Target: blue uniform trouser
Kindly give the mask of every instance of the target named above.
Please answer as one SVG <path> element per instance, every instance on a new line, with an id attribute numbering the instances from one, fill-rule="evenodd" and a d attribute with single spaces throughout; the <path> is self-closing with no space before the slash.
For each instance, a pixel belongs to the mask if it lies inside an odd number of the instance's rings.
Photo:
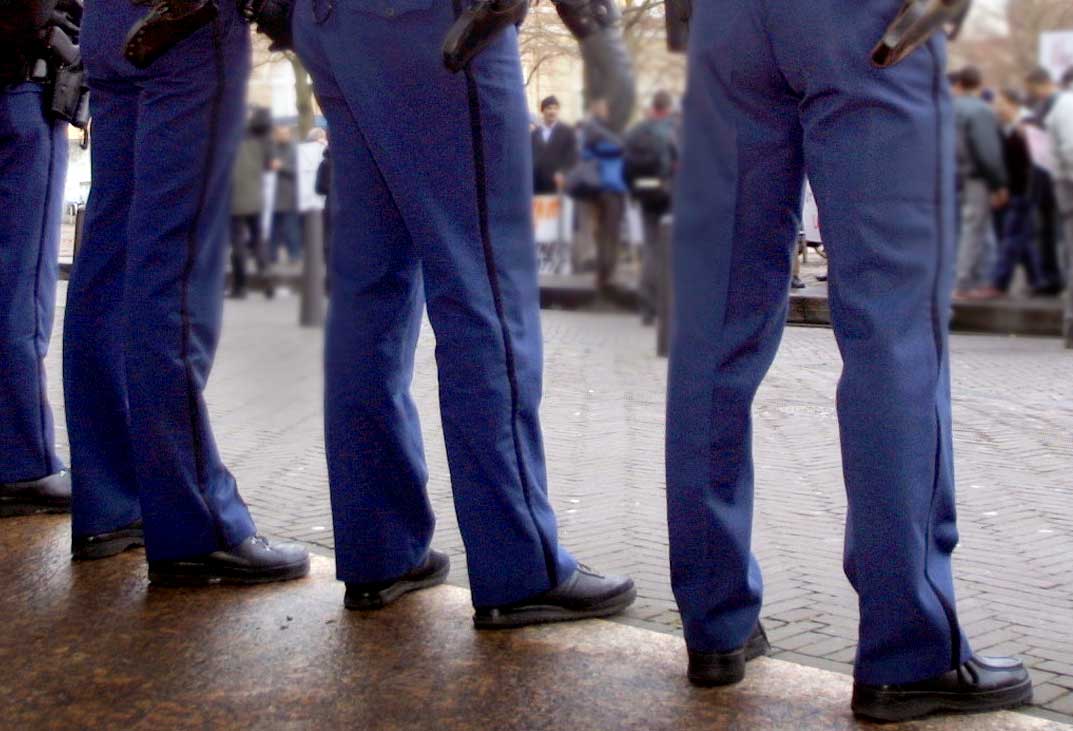
<path id="1" fill-rule="evenodd" d="M 442 66 L 440 46 L 456 12 L 443 0 L 350 0 L 332 5 L 324 0 L 299 0 L 295 10 L 296 42 L 330 126 L 333 154 L 333 228 L 329 264 L 333 286 L 326 345 L 326 436 L 339 579 L 349 582 L 374 582 L 398 577 L 423 559 L 435 525 L 425 488 L 427 476 L 417 412 L 409 394 L 415 348 L 425 306 L 435 333 L 442 421 L 459 524 L 466 546 L 474 604 L 484 606 L 513 602 L 546 590 L 575 570 L 573 558 L 558 545 L 555 517 L 549 503 L 538 413 L 543 375 L 535 249 L 531 218 L 531 154 L 527 139 L 528 120 L 515 31 L 507 32 L 474 63 L 468 74 L 449 75 Z"/>
<path id="2" fill-rule="evenodd" d="M 59 471 L 63 467 L 55 454 L 53 416 L 47 399 L 44 360 L 51 336 L 58 269 L 58 251 L 67 155 L 66 125 L 45 115 L 42 85 L 26 83 L 0 88 L 0 483 L 34 480 Z"/>
<path id="3" fill-rule="evenodd" d="M 757 390 L 775 355 L 786 319 L 792 260 L 806 170 L 817 197 L 830 264 L 830 307 L 844 366 L 837 394 L 848 508 L 844 567 L 859 596 L 860 636 L 855 677 L 867 684 L 907 682 L 944 673 L 970 654 L 956 615 L 950 557 L 956 543 L 947 333 L 954 246 L 953 128 L 941 40 L 936 39 L 891 70 L 870 67 L 869 52 L 899 7 L 891 0 L 731 0 L 696 4 L 690 43 L 690 84 L 685 104 L 684 150 L 673 243 L 675 297 L 667 422 L 667 476 L 673 588 L 681 609 L 687 644 L 696 651 L 725 651 L 742 646 L 760 615 L 762 589 L 761 572 L 750 550 L 754 479 L 750 410 Z"/>
<path id="4" fill-rule="evenodd" d="M 202 394 L 212 364 L 220 329 L 231 167 L 244 119 L 244 90 L 249 68 L 248 26 L 239 19 L 234 3 L 222 3 L 220 18 L 141 72 L 120 57 L 126 31 L 147 10 L 126 0 L 96 0 L 86 8 L 81 44 L 90 79 L 93 120 L 92 184 L 82 245 L 70 280 L 64 337 L 64 376 L 73 473 L 73 532 L 76 537 L 112 530 L 143 517 L 149 559 L 164 560 L 194 556 L 233 546 L 253 533 L 253 523 L 216 448 Z"/>

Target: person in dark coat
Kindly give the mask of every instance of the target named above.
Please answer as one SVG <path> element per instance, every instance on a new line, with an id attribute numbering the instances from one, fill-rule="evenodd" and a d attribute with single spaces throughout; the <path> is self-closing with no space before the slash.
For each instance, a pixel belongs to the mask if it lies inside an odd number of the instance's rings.
<path id="1" fill-rule="evenodd" d="M 1023 108 L 1020 95 L 1014 90 L 1006 89 L 997 94 L 994 104 L 995 112 L 1002 128 L 1004 159 L 1008 177 L 1009 202 L 997 213 L 1000 235 L 999 258 L 994 274 L 994 287 L 981 295 L 985 297 L 996 297 L 1007 293 L 1018 264 L 1025 267 L 1029 284 L 1035 292 L 1043 287 L 1039 252 L 1036 246 L 1036 233 L 1035 216 L 1031 187 L 1033 163 L 1025 133 L 1020 126 Z"/>
<path id="2" fill-rule="evenodd" d="M 560 121 L 560 105 L 555 96 L 549 96 L 541 102 L 541 123 L 531 132 L 534 169 L 534 191 L 537 195 L 558 193 L 562 189 L 566 172 L 576 164 L 578 156 L 578 144 L 574 129 L 569 125 Z"/>

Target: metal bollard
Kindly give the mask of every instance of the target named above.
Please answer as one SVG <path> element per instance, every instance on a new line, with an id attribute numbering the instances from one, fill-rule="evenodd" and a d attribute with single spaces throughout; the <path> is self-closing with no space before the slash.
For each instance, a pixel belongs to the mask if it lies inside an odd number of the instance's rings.
<path id="1" fill-rule="evenodd" d="M 76 260 L 82 239 L 85 219 L 86 209 L 86 205 L 78 205 L 75 214 L 74 232 L 72 256 L 72 261 Z"/>
<path id="2" fill-rule="evenodd" d="M 657 335 L 657 355 L 661 357 L 667 357 L 669 353 L 670 327 L 670 320 L 673 308 L 673 277 L 672 272 L 671 249 L 673 218 L 668 214 L 660 222 L 656 248 L 656 260 L 658 289 L 656 300 Z"/>
<path id="3" fill-rule="evenodd" d="M 303 213 L 303 265 L 302 288 L 300 311 L 300 325 L 304 327 L 322 327 L 325 321 L 325 270 L 323 240 L 324 236 L 322 211 L 317 210 Z"/>

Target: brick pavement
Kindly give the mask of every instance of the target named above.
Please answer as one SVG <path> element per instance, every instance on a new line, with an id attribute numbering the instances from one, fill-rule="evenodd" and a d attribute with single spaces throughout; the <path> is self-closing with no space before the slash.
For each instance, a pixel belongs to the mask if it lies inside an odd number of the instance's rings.
<path id="1" fill-rule="evenodd" d="M 961 616 L 978 651 L 1021 654 L 1034 669 L 1039 706 L 1070 721 L 1073 715 L 1073 495 L 1069 477 L 1073 458 L 1073 359 L 1058 340 L 956 335 L 953 341 L 956 443 L 962 542 L 956 564 Z M 583 560 L 605 571 L 631 573 L 639 584 L 639 601 L 623 621 L 673 633 L 680 627 L 668 581 L 662 443 L 665 362 L 653 357 L 653 334 L 624 314 L 545 312 L 546 384 L 543 414 L 553 501 L 560 517 L 562 539 Z M 833 399 L 839 364 L 831 333 L 821 329 L 788 329 L 782 350 L 756 403 L 757 512 L 755 541 L 766 579 L 765 623 L 781 658 L 843 672 L 851 670 L 857 621 L 854 595 L 841 572 L 842 525 L 845 510 Z M 256 298 L 227 305 L 223 338 L 208 395 L 217 437 L 263 532 L 303 540 L 330 552 L 332 532 L 322 437 L 320 331 L 297 328 L 297 299 L 286 297 L 269 302 Z M 454 557 L 453 582 L 465 584 L 464 556 L 453 510 L 438 416 L 433 341 L 427 327 L 418 350 L 414 394 L 422 414 L 431 479 L 429 489 L 440 520 L 435 543 Z M 59 327 L 49 359 L 54 403 L 59 403 Z M 60 442 L 65 442 L 62 413 L 58 413 Z"/>

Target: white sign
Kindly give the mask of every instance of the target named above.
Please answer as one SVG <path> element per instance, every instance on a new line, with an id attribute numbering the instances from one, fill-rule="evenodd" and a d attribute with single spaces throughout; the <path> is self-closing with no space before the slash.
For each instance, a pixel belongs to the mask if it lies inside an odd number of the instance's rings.
<path id="1" fill-rule="evenodd" d="M 1040 65 L 1049 70 L 1055 80 L 1058 81 L 1067 70 L 1073 68 L 1073 29 L 1064 31 L 1043 32 L 1040 36 Z"/>
<path id="2" fill-rule="evenodd" d="M 804 231 L 806 240 L 811 243 L 821 243 L 820 225 L 818 208 L 814 194 L 807 180 L 805 186 L 802 220 L 802 227 Z"/>
<path id="3" fill-rule="evenodd" d="M 317 172 L 322 161 L 325 149 L 324 145 L 318 142 L 306 142 L 297 145 L 297 159 L 296 182 L 298 201 L 298 211 L 303 212 L 324 210 L 325 205 L 324 196 L 315 192 Z"/>

